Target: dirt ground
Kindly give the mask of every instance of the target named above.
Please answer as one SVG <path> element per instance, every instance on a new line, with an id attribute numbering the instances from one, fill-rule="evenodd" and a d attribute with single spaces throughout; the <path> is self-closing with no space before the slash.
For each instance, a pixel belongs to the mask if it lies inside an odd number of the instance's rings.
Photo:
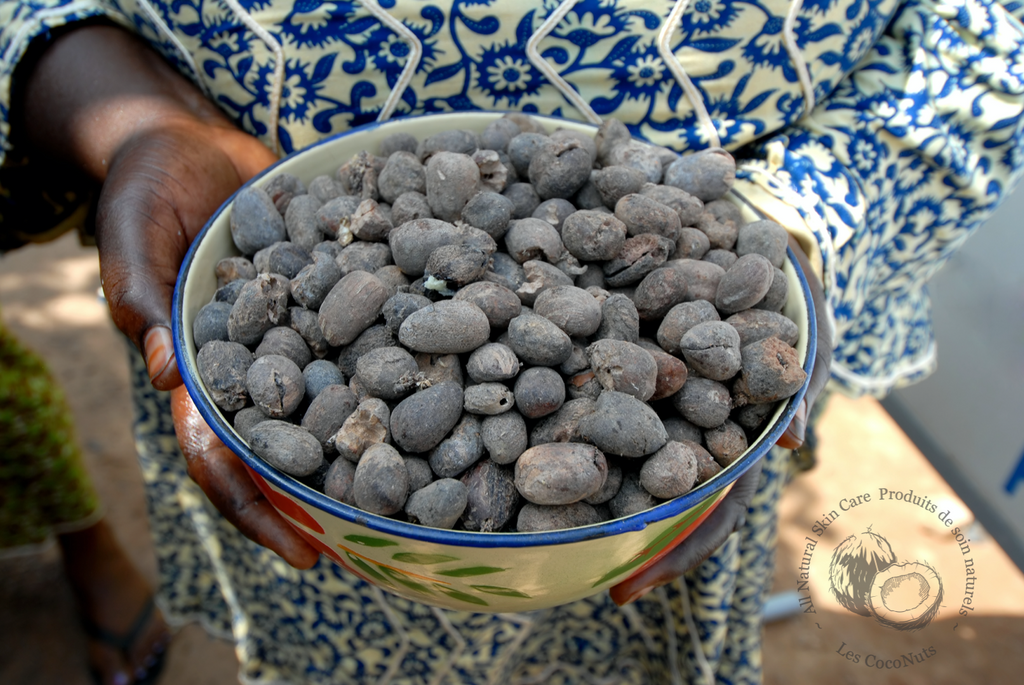
<path id="1" fill-rule="evenodd" d="M 776 592 L 799 592 L 814 614 L 802 613 L 768 624 L 765 630 L 765 681 L 770 684 L 867 683 L 1017 683 L 1024 669 L 1024 576 L 979 526 L 950 489 L 874 400 L 832 399 L 820 425 L 819 465 L 789 485 L 780 515 Z M 80 247 L 72 235 L 45 246 L 27 248 L 0 258 L 0 311 L 11 329 L 46 359 L 66 391 L 77 422 L 80 441 L 114 529 L 134 560 L 151 579 L 156 573 L 146 522 L 142 488 L 130 435 L 131 410 L 123 343 L 96 294 L 99 282 L 95 250 Z M 84 646 L 55 546 L 0 558 L 0 682 L 6 685 L 88 684 Z M 850 534 L 864 535 L 867 526 L 889 543 L 899 562 L 925 561 L 940 572 L 945 592 L 937 618 L 923 631 L 898 631 L 844 610 L 828 593 L 827 565 L 833 550 Z M 233 645 L 207 636 L 200 627 L 181 626 L 171 646 L 160 685 L 226 685 L 237 682 Z M 970 558 L 978 570 L 972 609 L 966 618 L 957 613 L 965 594 L 963 565 L 968 556 L 932 511 L 911 502 L 879 501 L 879 488 L 925 496 L 969 538 Z M 864 493 L 874 497 L 862 507 L 844 508 Z M 811 530 L 816 521 L 827 525 L 820 537 Z M 800 586 L 800 572 L 809 571 L 810 583 Z"/>

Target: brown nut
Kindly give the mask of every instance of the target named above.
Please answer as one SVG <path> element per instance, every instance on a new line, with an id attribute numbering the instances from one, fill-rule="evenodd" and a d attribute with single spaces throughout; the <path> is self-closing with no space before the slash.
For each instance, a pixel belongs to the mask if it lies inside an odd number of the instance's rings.
<path id="1" fill-rule="evenodd" d="M 272 466 L 292 476 L 301 477 L 313 474 L 322 466 L 324 459 L 320 444 L 312 435 L 291 423 L 278 420 L 268 420 L 253 426 L 249 432 L 249 444 L 254 452 Z"/>
<path id="2" fill-rule="evenodd" d="M 409 480 L 408 471 L 400 454 L 392 446 L 381 443 L 372 446 L 366 451 L 356 467 L 353 482 L 353 493 L 356 506 L 365 511 L 387 516 L 401 511 L 405 504 L 409 493 Z"/>
<path id="3" fill-rule="evenodd" d="M 456 424 L 461 416 L 463 407 L 463 391 L 461 387 L 451 382 L 443 382 L 413 394 L 402 401 L 392 412 L 390 425 L 392 437 L 395 443 L 406 452 L 417 453 L 427 452 L 437 446 Z"/>
<path id="4" fill-rule="evenodd" d="M 713 428 L 719 426 L 727 420 L 733 405 L 729 390 L 726 386 L 719 382 L 697 377 L 690 377 L 680 390 L 672 398 L 673 405 L 682 417 L 688 421 L 703 428 Z"/>
<path id="5" fill-rule="evenodd" d="M 506 287 L 496 283 L 484 281 L 479 281 L 465 286 L 456 293 L 453 299 L 471 302 L 480 308 L 486 316 L 492 329 L 502 330 L 507 328 L 510 321 L 521 313 L 522 303 L 516 293 Z"/>
<path id="6" fill-rule="evenodd" d="M 562 226 L 561 237 L 566 249 L 581 261 L 604 261 L 617 257 L 627 237 L 627 229 L 624 223 L 612 215 L 591 210 L 580 210 L 566 218 Z"/>
<path id="7" fill-rule="evenodd" d="M 481 435 L 481 424 L 478 418 L 470 414 L 464 414 L 449 436 L 434 448 L 430 455 L 428 462 L 434 474 L 441 478 L 452 478 L 458 476 L 483 456 L 484 446 Z"/>
<path id="8" fill-rule="evenodd" d="M 739 371 L 741 364 L 739 334 L 730 324 L 720 321 L 709 321 L 698 324 L 686 332 L 680 340 L 680 349 L 689 367 L 701 376 L 712 380 L 723 381 L 731 378 Z"/>
<path id="9" fill-rule="evenodd" d="M 519 499 L 519 495 L 514 482 L 514 475 L 512 469 L 498 464 L 490 460 L 483 460 L 474 466 L 459 479 L 468 487 L 468 502 L 461 521 L 467 531 L 493 532 L 501 530 L 514 515 Z"/>
<path id="10" fill-rule="evenodd" d="M 684 301 L 688 286 L 685 276 L 681 270 L 663 267 L 653 271 L 644 278 L 637 287 L 633 298 L 639 317 L 643 320 L 655 320 L 663 318 L 670 309 Z"/>
<path id="11" fill-rule="evenodd" d="M 551 321 L 568 335 L 575 337 L 584 337 L 592 335 L 598 330 L 602 319 L 600 303 L 588 292 L 574 286 L 555 286 L 538 294 L 534 303 L 534 312 L 538 315 L 546 318 Z"/>
<path id="12" fill-rule="evenodd" d="M 333 346 L 346 345 L 353 341 L 377 319 L 384 303 L 388 298 L 388 292 L 379 279 L 367 272 L 355 271 L 345 276 L 333 287 L 321 306 L 318 316 L 318 322 L 327 342 Z"/>
<path id="13" fill-rule="evenodd" d="M 552 368 L 540 366 L 527 369 L 518 375 L 514 388 L 515 402 L 518 410 L 525 418 L 534 419 L 542 417 L 557 411 L 564 404 L 566 392 L 565 384 L 560 374 Z"/>
<path id="14" fill-rule="evenodd" d="M 595 410 L 596 404 L 594 400 L 587 398 L 580 398 L 570 400 L 564 404 L 554 413 L 545 417 L 537 423 L 529 437 L 529 445 L 533 447 L 543 444 L 559 442 L 576 442 L 580 440 L 578 425 L 581 419 Z"/>
<path id="15" fill-rule="evenodd" d="M 522 507 L 517 517 L 516 526 L 516 531 L 521 533 L 560 530 L 601 523 L 605 519 L 593 505 L 581 501 L 563 505 L 543 505 L 528 503 Z"/>
<path id="16" fill-rule="evenodd" d="M 489 416 L 483 419 L 481 429 L 482 439 L 492 461 L 498 464 L 510 464 L 515 462 L 518 458 L 528 447 L 528 435 L 525 420 L 518 412 L 508 412 L 494 416 Z"/>
<path id="17" fill-rule="evenodd" d="M 651 341 L 641 340 L 638 344 L 653 357 L 657 366 L 657 373 L 655 391 L 649 400 L 654 401 L 668 397 L 676 393 L 684 384 L 688 376 L 688 369 L 683 361 L 665 352 L 657 345 Z"/>
<path id="18" fill-rule="evenodd" d="M 578 443 L 551 443 L 527 449 L 517 460 L 515 468 L 515 485 L 520 494 L 527 500 L 536 504 L 555 505 L 577 502 L 597 492 L 602 486 L 607 476 L 607 463 L 601 451 L 593 445 Z"/>
<path id="19" fill-rule="evenodd" d="M 671 499 L 682 495 L 690 491 L 696 481 L 698 469 L 697 458 L 692 447 L 680 442 L 669 442 L 646 460 L 641 468 L 640 475 L 640 482 L 644 489 L 656 497 L 663 499 Z"/>
<path id="20" fill-rule="evenodd" d="M 701 323 L 720 320 L 718 312 L 711 303 L 703 300 L 699 300 L 691 302 L 686 302 L 675 306 L 664 316 L 656 334 L 658 343 L 665 352 L 675 354 L 680 352 L 680 342 L 684 334 L 695 326 Z"/>
<path id="21" fill-rule="evenodd" d="M 769 337 L 741 348 L 742 370 L 733 387 L 733 394 L 736 406 L 777 401 L 793 396 L 800 388 L 808 376 L 800 364 L 796 350 L 775 337 Z"/>
<path id="22" fill-rule="evenodd" d="M 408 348 L 418 352 L 449 354 L 457 354 L 472 351 L 487 341 L 490 335 L 490 323 L 482 310 L 471 302 L 462 300 L 450 300 L 438 302 L 413 312 L 404 321 L 399 330 L 399 341 Z"/>
<path id="23" fill-rule="evenodd" d="M 704 438 L 708 450 L 722 467 L 729 466 L 745 452 L 748 446 L 748 442 L 744 429 L 739 425 L 730 420 L 726 420 L 721 426 L 705 431 Z"/>
<path id="24" fill-rule="evenodd" d="M 511 410 L 515 405 L 516 399 L 512 391 L 502 383 L 494 382 L 487 382 L 469 386 L 464 393 L 463 408 L 467 413 L 491 416 L 503 414 Z"/>
<path id="25" fill-rule="evenodd" d="M 331 442 L 341 458 L 357 463 L 369 447 L 375 444 L 387 442 L 390 436 L 389 426 L 391 416 L 387 405 L 379 398 L 366 398 L 360 402 L 355 409 L 344 421 Z"/>
<path id="26" fill-rule="evenodd" d="M 612 390 L 628 394 L 642 401 L 649 400 L 656 390 L 658 367 L 652 355 L 638 345 L 628 342 L 616 340 L 599 340 L 589 346 L 587 350 L 590 367 L 605 390 Z"/>
<path id="27" fill-rule="evenodd" d="M 667 433 L 660 419 L 650 406 L 630 395 L 605 389 L 597 400 L 594 412 L 582 418 L 579 425 L 579 431 L 581 438 L 595 445 L 604 452 L 627 457 L 641 457 L 654 453 L 667 442 Z"/>
<path id="28" fill-rule="evenodd" d="M 774 269 L 768 259 L 759 254 L 752 253 L 740 257 L 720 279 L 715 298 L 715 305 L 720 311 L 733 313 L 751 308 L 763 299 L 770 289 L 774 276 Z"/>
<path id="29" fill-rule="evenodd" d="M 227 323 L 229 340 L 244 345 L 255 345 L 261 340 L 264 333 L 275 326 L 287 323 L 288 309 L 287 305 L 290 292 L 290 280 L 279 274 L 267 273 L 259 275 L 254 279 L 245 283 L 232 307 Z"/>
<path id="30" fill-rule="evenodd" d="M 777 312 L 755 309 L 751 309 L 734 314 L 726 319 L 726 322 L 733 326 L 739 334 L 741 347 L 765 338 L 774 336 L 789 345 L 795 345 L 799 337 L 799 330 L 795 322 Z"/>
<path id="31" fill-rule="evenodd" d="M 615 216 L 625 224 L 629 235 L 633 236 L 646 233 L 652 233 L 663 236 L 673 241 L 677 241 L 681 228 L 678 214 L 674 210 L 647 196 L 634 193 L 622 197 L 615 205 Z"/>

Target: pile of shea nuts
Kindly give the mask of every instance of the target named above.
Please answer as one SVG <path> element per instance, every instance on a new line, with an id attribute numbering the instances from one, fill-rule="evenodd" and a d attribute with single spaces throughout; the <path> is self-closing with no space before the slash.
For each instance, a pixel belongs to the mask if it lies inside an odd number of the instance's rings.
<path id="1" fill-rule="evenodd" d="M 348 505 L 427 526 L 475 531 L 542 531 L 587 525 L 631 515 L 688 492 L 740 457 L 780 402 L 796 393 L 806 379 L 795 350 L 797 325 L 780 313 L 787 299 L 786 231 L 773 221 L 744 222 L 736 205 L 722 198 L 734 182 L 735 160 L 723 149 L 711 149 L 685 156 L 635 140 L 621 122 L 609 119 L 593 137 L 570 130 L 549 131 L 529 116 L 511 114 L 492 122 L 481 134 L 456 129 L 418 140 L 404 132 L 386 137 L 377 149 L 341 161 L 336 175 L 305 179 L 282 173 L 238 193 L 230 211 L 231 234 L 242 256 L 223 258 L 216 267 L 219 289 L 193 322 L 199 373 L 214 401 L 255 453 L 278 469 Z"/>

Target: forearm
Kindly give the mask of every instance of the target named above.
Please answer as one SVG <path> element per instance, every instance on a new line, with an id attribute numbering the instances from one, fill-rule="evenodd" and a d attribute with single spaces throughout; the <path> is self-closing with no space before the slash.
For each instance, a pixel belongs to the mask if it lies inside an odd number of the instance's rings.
<path id="1" fill-rule="evenodd" d="M 197 122 L 231 128 L 230 124 L 193 84 L 180 75 L 155 52 L 125 30 L 116 27 L 90 25 L 73 30 L 57 38 L 45 51 L 25 78 L 21 101 L 13 103 L 25 137 L 32 146 L 73 164 L 97 180 L 103 181 L 113 160 L 131 139 L 156 128 Z"/>

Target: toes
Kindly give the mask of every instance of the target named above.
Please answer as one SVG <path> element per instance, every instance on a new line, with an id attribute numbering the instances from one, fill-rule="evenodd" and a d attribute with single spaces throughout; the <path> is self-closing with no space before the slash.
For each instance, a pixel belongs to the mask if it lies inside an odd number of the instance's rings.
<path id="1" fill-rule="evenodd" d="M 121 654 L 116 650 L 104 645 L 100 645 L 94 642 L 89 645 L 89 662 L 91 670 L 95 673 L 97 682 L 103 685 L 129 685 L 132 681 L 128 664 L 126 664 Z"/>
<path id="2" fill-rule="evenodd" d="M 127 657 L 134 673 L 134 680 L 140 680 L 146 677 L 150 670 L 158 664 L 170 641 L 171 637 L 168 627 L 159 609 L 154 609 L 151 620 L 133 644 Z"/>

